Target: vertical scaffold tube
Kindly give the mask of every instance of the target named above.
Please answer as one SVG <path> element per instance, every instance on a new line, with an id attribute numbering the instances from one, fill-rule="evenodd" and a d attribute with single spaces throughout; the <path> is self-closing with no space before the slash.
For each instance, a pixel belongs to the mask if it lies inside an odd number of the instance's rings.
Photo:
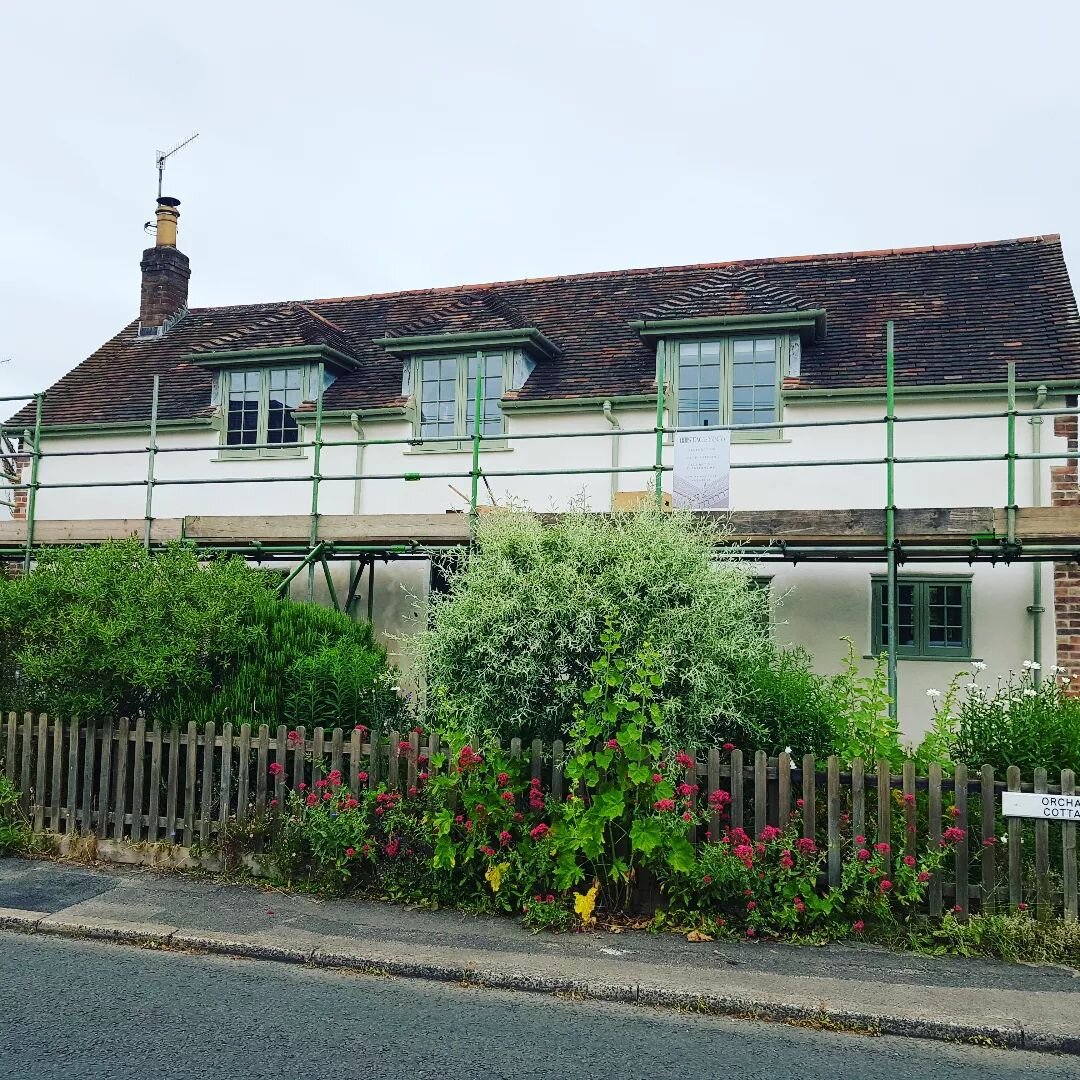
<path id="1" fill-rule="evenodd" d="M 155 375 L 153 379 L 152 398 L 149 437 L 147 449 L 148 456 L 145 507 L 144 514 L 144 546 L 148 552 L 151 546 L 151 541 L 153 514 L 153 495 L 154 491 L 157 448 L 157 428 L 159 401 L 160 375 Z"/>
<path id="2" fill-rule="evenodd" d="M 35 404 L 35 421 L 31 454 L 30 475 L 27 497 L 27 535 L 23 566 L 24 575 L 29 573 L 31 564 L 35 528 L 36 502 L 41 452 L 40 447 L 44 393 L 39 393 L 34 396 Z"/>
<path id="3" fill-rule="evenodd" d="M 897 668 L 899 621 L 898 582 L 898 557 L 895 527 L 895 366 L 894 353 L 894 321 L 888 320 L 886 329 L 886 516 L 887 574 L 887 672 L 890 716 L 894 721 L 898 715 L 898 685 Z"/>
<path id="4" fill-rule="evenodd" d="M 321 361 L 316 368 L 317 386 L 315 432 L 313 455 L 312 490 L 309 542 L 313 552 L 318 543 L 319 498 L 321 475 L 321 454 L 323 442 L 323 398 L 325 378 L 325 364 Z M 312 559 L 308 565 L 308 602 L 314 602 L 315 563 Z"/>
<path id="5" fill-rule="evenodd" d="M 660 341 L 657 348 L 657 401 L 656 434 L 654 473 L 655 498 L 657 509 L 663 510 L 663 489 L 662 485 L 663 471 L 663 452 L 666 368 L 666 342 Z"/>

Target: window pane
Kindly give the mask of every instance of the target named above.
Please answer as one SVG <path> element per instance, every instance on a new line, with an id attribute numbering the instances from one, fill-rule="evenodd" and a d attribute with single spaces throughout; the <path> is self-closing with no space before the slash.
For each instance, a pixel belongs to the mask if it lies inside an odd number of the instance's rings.
<path id="1" fill-rule="evenodd" d="M 963 588 L 958 584 L 929 584 L 927 588 L 927 639 L 930 646 L 945 648 L 962 648 L 964 635 L 963 630 Z"/>
<path id="2" fill-rule="evenodd" d="M 268 387 L 267 420 L 267 443 L 277 445 L 294 444 L 299 441 L 298 427 L 291 412 L 300 404 L 300 390 L 302 373 L 300 368 L 280 368 L 267 371 Z"/>
<path id="3" fill-rule="evenodd" d="M 736 339 L 733 343 L 733 424 L 769 423 L 777 419 L 776 400 L 776 339 L 772 338 L 757 339 Z"/>
<path id="4" fill-rule="evenodd" d="M 255 445 L 258 441 L 258 424 L 261 375 L 259 371 L 248 370 L 229 373 L 229 391 L 227 407 L 226 444 L 232 446 Z"/>
<path id="5" fill-rule="evenodd" d="M 678 427 L 718 426 L 720 422 L 721 341 L 704 341 L 700 342 L 680 342 L 679 347 L 679 359 L 678 382 L 679 392 Z"/>
<path id="6" fill-rule="evenodd" d="M 911 583 L 898 583 L 898 647 L 914 647 L 916 643 L 915 622 L 915 585 Z M 878 582 L 881 615 L 880 638 L 883 649 L 888 647 L 889 636 L 888 631 L 888 588 L 886 582 Z"/>
<path id="7" fill-rule="evenodd" d="M 421 435 L 428 437 L 448 437 L 456 434 L 457 357 L 423 360 L 420 408 L 421 416 Z"/>
<path id="8" fill-rule="evenodd" d="M 503 353 L 498 353 L 484 354 L 483 361 L 484 380 L 482 389 L 483 403 L 481 414 L 481 434 L 486 435 L 500 435 L 503 430 L 503 421 L 501 405 L 503 390 Z M 467 434 L 473 433 L 475 424 L 476 372 L 477 368 L 476 356 L 470 358 L 468 363 L 466 413 Z"/>

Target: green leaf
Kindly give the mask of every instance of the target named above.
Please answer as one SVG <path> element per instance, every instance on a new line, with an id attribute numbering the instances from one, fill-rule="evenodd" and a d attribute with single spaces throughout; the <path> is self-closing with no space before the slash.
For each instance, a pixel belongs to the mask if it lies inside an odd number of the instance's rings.
<path id="1" fill-rule="evenodd" d="M 638 763 L 633 763 L 628 766 L 627 775 L 631 782 L 638 785 L 646 783 L 650 781 L 652 775 L 648 766 Z"/>
<path id="2" fill-rule="evenodd" d="M 673 837 L 668 842 L 668 864 L 676 873 L 690 873 L 695 869 L 696 859 L 694 848 L 685 837 Z"/>
<path id="3" fill-rule="evenodd" d="M 609 820 L 613 820 L 621 816 L 625 809 L 625 794 L 617 788 L 608 788 L 597 795 L 592 804 L 592 808 L 603 817 Z"/>
<path id="4" fill-rule="evenodd" d="M 660 823 L 654 818 L 639 818 L 634 821 L 630 831 L 630 838 L 633 851 L 648 856 L 661 842 L 663 837 Z"/>

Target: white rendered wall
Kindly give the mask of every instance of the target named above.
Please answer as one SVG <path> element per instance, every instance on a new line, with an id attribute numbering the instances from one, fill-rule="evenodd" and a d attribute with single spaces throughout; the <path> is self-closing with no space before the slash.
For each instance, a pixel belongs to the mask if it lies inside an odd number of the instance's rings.
<path id="1" fill-rule="evenodd" d="M 521 502 L 536 510 L 563 509 L 582 499 L 595 511 L 610 507 L 613 480 L 596 469 L 642 467 L 642 472 L 617 474 L 618 490 L 645 491 L 653 477 L 655 410 L 643 406 L 614 411 L 622 431 L 614 460 L 611 425 L 598 407 L 569 411 L 511 411 L 508 420 L 511 435 L 558 431 L 568 437 L 507 442 L 508 449 L 485 451 L 481 457 L 496 502 Z M 736 443 L 733 448 L 732 509 L 827 509 L 883 507 L 886 498 L 884 464 L 826 467 L 738 468 L 748 462 L 788 463 L 811 459 L 884 458 L 884 424 L 820 429 L 786 428 L 783 441 Z M 311 508 L 312 449 L 297 458 L 220 461 L 216 431 L 160 433 L 153 516 L 307 514 Z M 897 456 L 997 455 L 991 463 L 898 465 L 895 498 L 899 507 L 1002 506 L 1006 503 L 1005 419 L 947 420 L 950 413 L 1005 411 L 1005 399 L 919 396 L 900 399 L 898 416 L 941 415 L 940 421 L 896 425 Z M 466 511 L 472 450 L 436 451 L 397 446 L 356 447 L 327 445 L 323 451 L 319 510 L 325 514 L 370 514 Z M 37 507 L 40 518 L 142 518 L 145 504 L 146 434 L 44 438 Z M 884 564 L 857 563 L 796 565 L 768 561 L 761 570 L 774 575 L 774 595 L 785 597 L 778 614 L 777 639 L 805 645 L 821 671 L 836 671 L 845 648 L 840 638 L 853 637 L 860 658 L 870 651 L 870 574 L 884 572 Z M 960 564 L 911 564 L 903 572 L 972 573 L 972 655 L 987 662 L 990 676 L 1019 666 L 1032 653 L 1031 568 Z M 418 628 L 428 585 L 428 563 L 399 561 L 376 565 L 373 612 L 376 628 L 394 658 L 403 663 L 402 638 Z M 900 660 L 899 688 L 903 729 L 915 738 L 931 718 L 926 688 L 943 689 L 958 665 L 947 661 Z M 881 419 L 882 401 L 788 403 L 784 420 Z M 1052 568 L 1044 567 L 1043 663 L 1053 663 Z M 365 421 L 367 439 L 408 439 L 412 431 L 405 418 Z M 1022 461 L 1017 465 L 1017 502 L 1031 505 L 1033 465 Z M 323 435 L 329 444 L 357 438 L 349 424 L 328 422 Z M 333 563 L 335 587 L 341 597 L 348 591 L 351 563 Z M 1042 426 L 1043 452 L 1064 449 L 1049 418 Z M 102 480 L 131 482 L 129 486 L 72 489 L 48 486 Z M 580 470 L 575 475 L 518 477 L 497 475 L 530 470 Z M 1031 428 L 1023 419 L 1017 423 L 1017 450 L 1030 452 Z M 427 479 L 345 479 L 361 471 L 366 475 L 420 473 Z M 1043 502 L 1048 502 L 1050 460 L 1041 464 Z M 363 616 L 368 602 L 366 577 L 354 610 Z M 95 456 L 55 457 L 57 451 L 96 450 Z M 292 595 L 306 597 L 306 575 L 300 575 Z M 326 600 L 321 573 L 316 578 L 316 598 Z M 169 485 L 175 479 L 208 481 L 200 484 Z M 131 455 L 100 454 L 115 449 L 134 449 Z M 169 452 L 183 446 L 199 446 L 197 452 Z M 486 485 L 480 484 L 481 503 L 490 500 Z M 665 465 L 672 464 L 672 447 L 665 446 Z M 1047 408 L 1062 407 L 1062 399 L 1049 399 Z M 582 432 L 604 433 L 596 437 L 572 438 Z M 280 477 L 272 482 L 250 482 L 257 477 Z"/>

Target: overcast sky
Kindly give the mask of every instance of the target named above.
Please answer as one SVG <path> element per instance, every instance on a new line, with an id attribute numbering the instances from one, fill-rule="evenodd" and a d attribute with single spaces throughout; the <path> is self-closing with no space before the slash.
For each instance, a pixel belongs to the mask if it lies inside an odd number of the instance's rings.
<path id="1" fill-rule="evenodd" d="M 180 246 L 192 259 L 192 306 L 342 295 L 593 270 L 1062 233 L 1074 270 L 1080 265 L 1080 77 L 1077 64 L 1080 6 L 1072 2 L 734 3 L 631 2 L 455 3 L 266 2 L 7 1 L 0 6 L 0 395 L 43 389 L 138 314 L 138 262 L 157 189 L 153 154 L 197 130 L 201 137 L 168 164 L 165 192 L 181 199 Z"/>

